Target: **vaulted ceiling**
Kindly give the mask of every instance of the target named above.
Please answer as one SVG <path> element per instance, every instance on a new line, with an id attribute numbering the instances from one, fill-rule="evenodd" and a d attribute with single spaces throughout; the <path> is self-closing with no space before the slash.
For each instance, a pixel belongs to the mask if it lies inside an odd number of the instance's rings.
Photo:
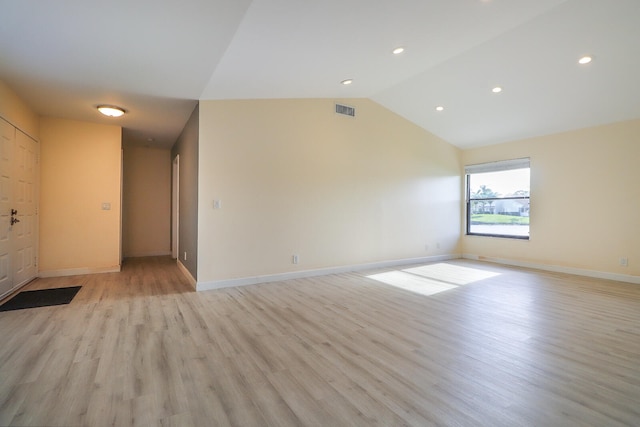
<path id="1" fill-rule="evenodd" d="M 640 1 L 636 0 L 328 0 L 316 1 L 290 0 L 112 0 L 107 2 L 88 0 L 0 0 L 0 78 L 41 115 L 122 125 L 128 141 L 171 147 L 199 99 L 305 98 L 369 98 L 460 148 L 491 144 L 640 117 Z M 94 106 L 104 103 L 122 106 L 128 113 L 120 119 L 100 118 Z M 593 55 L 592 63 L 580 66 L 577 59 L 584 55 Z M 392 55 L 393 48 L 405 47 L 403 54 Z M 498 85 L 504 90 L 497 95 L 491 90 Z M 339 84 L 346 79 L 354 79 L 351 85 Z"/>

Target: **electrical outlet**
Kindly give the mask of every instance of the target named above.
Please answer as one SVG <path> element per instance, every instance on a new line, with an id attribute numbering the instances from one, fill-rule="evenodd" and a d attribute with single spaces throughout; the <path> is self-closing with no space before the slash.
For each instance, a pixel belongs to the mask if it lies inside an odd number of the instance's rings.
<path id="1" fill-rule="evenodd" d="M 221 209 L 221 200 L 216 200 L 218 199 L 214 200 L 213 201 L 213 208 L 216 209 Z"/>
<path id="2" fill-rule="evenodd" d="M 292 257 L 292 263 L 294 264 L 298 264 L 299 262 L 299 256 L 296 254 L 295 253 Z"/>
<path id="3" fill-rule="evenodd" d="M 627 267 L 628 265 L 628 258 L 622 257 L 624 258 L 620 258 L 620 266 L 622 266 Z"/>

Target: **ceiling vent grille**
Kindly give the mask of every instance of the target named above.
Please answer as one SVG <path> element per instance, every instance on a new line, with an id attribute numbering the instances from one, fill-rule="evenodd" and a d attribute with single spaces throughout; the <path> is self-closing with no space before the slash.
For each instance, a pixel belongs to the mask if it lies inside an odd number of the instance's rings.
<path id="1" fill-rule="evenodd" d="M 351 117 L 355 117 L 355 108 L 353 107 L 339 104 L 335 104 L 335 112 L 338 114 L 346 115 Z"/>

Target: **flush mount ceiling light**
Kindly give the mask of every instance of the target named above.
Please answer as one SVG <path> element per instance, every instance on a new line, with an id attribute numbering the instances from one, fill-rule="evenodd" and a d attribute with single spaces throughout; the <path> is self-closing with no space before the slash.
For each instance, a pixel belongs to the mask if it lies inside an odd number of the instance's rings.
<path id="1" fill-rule="evenodd" d="M 498 86 L 497 86 L 492 89 L 493 94 L 494 93 L 499 93 L 503 91 L 502 87 Z"/>
<path id="2" fill-rule="evenodd" d="M 351 85 L 353 83 L 353 79 L 347 79 L 340 82 L 342 83 L 340 84 L 345 85 Z"/>
<path id="3" fill-rule="evenodd" d="M 403 48 L 405 47 L 397 47 L 391 52 L 395 55 L 397 55 L 403 53 L 405 49 Z"/>
<path id="4" fill-rule="evenodd" d="M 584 55 L 586 56 L 582 56 L 578 61 L 579 64 L 581 65 L 585 65 L 590 63 L 593 59 L 593 57 L 588 55 Z"/>
<path id="5" fill-rule="evenodd" d="M 97 108 L 99 112 L 106 116 L 111 117 L 119 117 L 125 114 L 125 110 L 119 107 L 107 105 L 99 105 Z"/>
<path id="6" fill-rule="evenodd" d="M 435 109 L 436 111 L 440 112 L 444 110 L 444 107 L 442 106 L 436 106 Z"/>

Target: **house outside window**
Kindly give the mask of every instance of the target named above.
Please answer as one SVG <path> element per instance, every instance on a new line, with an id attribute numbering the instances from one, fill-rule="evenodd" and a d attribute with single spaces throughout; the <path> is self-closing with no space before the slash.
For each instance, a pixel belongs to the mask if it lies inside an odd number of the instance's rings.
<path id="1" fill-rule="evenodd" d="M 473 235 L 525 239 L 529 239 L 530 203 L 530 158 L 524 158 L 465 166 L 466 182 L 466 235 Z"/>

